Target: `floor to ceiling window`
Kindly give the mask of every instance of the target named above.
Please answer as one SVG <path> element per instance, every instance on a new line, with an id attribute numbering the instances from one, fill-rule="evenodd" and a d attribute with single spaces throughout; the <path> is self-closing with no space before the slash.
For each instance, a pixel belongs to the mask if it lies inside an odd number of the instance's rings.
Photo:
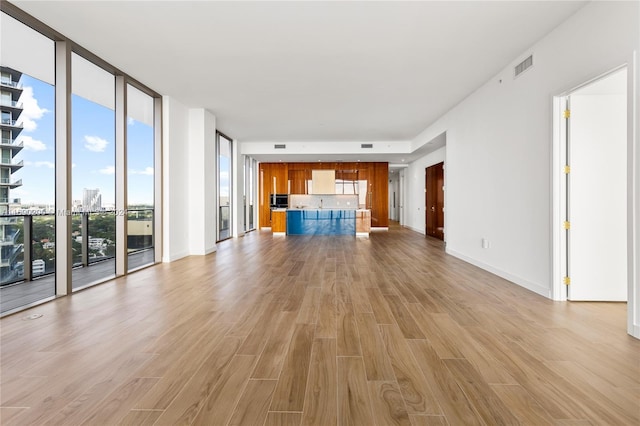
<path id="1" fill-rule="evenodd" d="M 218 177 L 217 175 L 218 185 L 218 241 L 230 238 L 232 226 L 231 220 L 232 216 L 231 211 L 232 207 L 230 201 L 230 197 L 232 193 L 232 140 L 218 131 L 217 139 Z"/>
<path id="2" fill-rule="evenodd" d="M 243 195 L 244 209 L 244 231 L 247 232 L 255 229 L 254 213 L 255 183 L 257 163 L 256 161 L 250 157 L 245 157 L 244 166 L 244 191 Z"/>
<path id="3" fill-rule="evenodd" d="M 73 289 L 81 288 L 96 282 L 115 276 L 116 223 L 115 208 L 115 76 L 74 53 L 72 59 L 72 193 L 73 200 L 72 217 Z"/>
<path id="4" fill-rule="evenodd" d="M 0 27 L 2 42 L 2 65 L 0 69 L 0 108 L 1 112 L 0 171 L 0 314 L 55 296 L 55 195 L 54 42 L 5 14 L 0 13 Z"/>
<path id="5" fill-rule="evenodd" d="M 128 259 L 129 270 L 154 263 L 157 256 L 155 243 L 162 215 L 153 208 L 162 199 L 158 190 L 160 147 L 160 96 L 133 80 L 89 52 L 72 52 L 73 43 L 61 38 L 10 3 L 3 3 L 0 21 L 2 51 L 0 69 L 0 315 L 11 313 L 59 295 L 97 283 L 127 272 L 115 267 Z M 127 187 L 117 188 L 117 180 L 128 181 Z M 128 202 L 121 206 L 122 195 L 125 190 Z M 69 78 L 71 91 L 64 95 Z M 60 189 L 71 186 L 70 195 Z M 66 56 L 71 62 L 55 60 Z M 119 103 L 118 99 L 127 99 L 127 104 Z M 72 249 L 69 256 L 64 247 Z M 71 216 L 71 228 L 66 221 Z M 119 166 L 128 162 L 128 167 Z"/>
<path id="6" fill-rule="evenodd" d="M 153 124 L 154 118 L 154 102 L 153 98 L 128 84 L 127 90 L 127 232 L 128 270 L 136 269 L 154 262 L 154 130 Z"/>

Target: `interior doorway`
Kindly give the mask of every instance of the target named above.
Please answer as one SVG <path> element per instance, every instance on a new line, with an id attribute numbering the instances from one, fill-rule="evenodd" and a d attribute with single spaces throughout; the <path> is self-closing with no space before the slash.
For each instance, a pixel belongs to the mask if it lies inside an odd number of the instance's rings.
<path id="1" fill-rule="evenodd" d="M 389 204 L 389 219 L 392 221 L 400 221 L 399 213 L 400 189 L 400 175 L 399 171 L 394 169 L 390 169 L 389 174 L 389 194 L 388 198 Z"/>
<path id="2" fill-rule="evenodd" d="M 425 217 L 426 221 L 426 235 L 434 237 L 444 241 L 445 226 L 444 219 L 444 161 L 432 166 L 426 168 L 425 187 L 426 213 Z"/>
<path id="3" fill-rule="evenodd" d="M 628 269 L 627 244 L 627 70 L 625 66 L 571 92 L 560 99 L 561 133 L 560 159 L 562 166 L 560 212 L 563 223 L 560 238 L 559 262 L 566 290 L 566 299 L 573 301 L 628 301 L 627 274 Z"/>

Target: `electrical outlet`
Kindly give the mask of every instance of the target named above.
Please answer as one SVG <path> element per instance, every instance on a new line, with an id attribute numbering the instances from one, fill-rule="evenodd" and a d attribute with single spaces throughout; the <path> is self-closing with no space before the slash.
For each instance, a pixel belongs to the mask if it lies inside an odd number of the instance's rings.
<path id="1" fill-rule="evenodd" d="M 483 249 L 487 249 L 490 248 L 490 243 L 488 239 L 484 238 L 482 238 L 481 241 L 482 247 Z"/>

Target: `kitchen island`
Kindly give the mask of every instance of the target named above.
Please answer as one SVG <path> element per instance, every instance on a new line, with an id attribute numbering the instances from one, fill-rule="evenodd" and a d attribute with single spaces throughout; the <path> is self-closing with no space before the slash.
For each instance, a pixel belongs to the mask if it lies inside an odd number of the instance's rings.
<path id="1" fill-rule="evenodd" d="M 356 235 L 356 209 L 313 209 L 309 208 L 299 209 L 287 209 L 286 231 L 287 235 Z"/>
<path id="2" fill-rule="evenodd" d="M 286 235 L 339 235 L 368 236 L 370 231 L 371 217 L 371 211 L 359 205 L 359 199 L 357 194 L 290 194 L 286 211 Z"/>

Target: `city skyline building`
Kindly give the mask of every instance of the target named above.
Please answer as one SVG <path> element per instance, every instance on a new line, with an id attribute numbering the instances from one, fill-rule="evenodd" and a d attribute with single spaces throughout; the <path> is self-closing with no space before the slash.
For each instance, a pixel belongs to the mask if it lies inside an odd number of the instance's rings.
<path id="1" fill-rule="evenodd" d="M 0 148 L 0 214 L 9 214 L 10 204 L 19 204 L 19 200 L 12 200 L 9 191 L 22 185 L 22 181 L 12 179 L 12 175 L 24 165 L 22 161 L 17 162 L 13 159 L 23 148 L 22 143 L 16 143 L 17 138 L 24 127 L 18 121 L 23 109 L 20 100 L 23 91 L 20 82 L 22 73 L 8 67 L 0 67 L 0 111 L 1 115 L 0 128 L 1 133 Z M 0 279 L 3 283 L 6 279 L 12 279 L 17 272 L 14 267 L 17 256 L 21 253 L 22 245 L 16 243 L 20 233 L 18 218 L 4 217 L 0 219 Z"/>
<path id="2" fill-rule="evenodd" d="M 83 196 L 82 207 L 84 211 L 98 211 L 102 210 L 102 196 L 101 192 L 99 188 L 93 189 L 83 188 Z"/>

